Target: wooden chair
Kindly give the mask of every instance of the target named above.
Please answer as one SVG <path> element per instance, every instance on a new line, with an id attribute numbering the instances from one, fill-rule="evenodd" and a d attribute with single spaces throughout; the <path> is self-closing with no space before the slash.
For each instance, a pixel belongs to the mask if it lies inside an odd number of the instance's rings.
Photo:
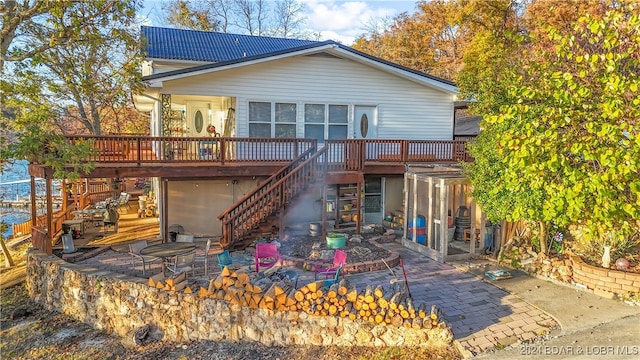
<path id="1" fill-rule="evenodd" d="M 148 246 L 147 242 L 146 240 L 142 240 L 129 244 L 129 254 L 131 257 L 132 262 L 132 266 L 135 268 L 136 259 L 141 262 L 143 266 L 143 274 L 144 276 L 147 264 L 151 263 L 155 261 L 162 261 L 162 259 L 154 256 L 141 255 L 139 251 Z"/>
<path id="2" fill-rule="evenodd" d="M 256 270 L 258 273 L 260 268 L 265 268 L 267 269 L 272 267 L 278 263 L 282 264 L 282 259 L 280 254 L 275 243 L 260 243 L 256 245 L 256 250 L 254 255 Z"/>
<path id="3" fill-rule="evenodd" d="M 333 260 L 324 260 L 318 261 L 314 263 L 314 279 L 317 280 L 318 275 L 324 275 L 326 280 L 330 276 L 335 276 L 341 268 L 346 262 L 347 257 L 347 253 L 341 250 L 336 250 L 334 256 Z M 331 261 L 331 263 L 328 262 Z"/>

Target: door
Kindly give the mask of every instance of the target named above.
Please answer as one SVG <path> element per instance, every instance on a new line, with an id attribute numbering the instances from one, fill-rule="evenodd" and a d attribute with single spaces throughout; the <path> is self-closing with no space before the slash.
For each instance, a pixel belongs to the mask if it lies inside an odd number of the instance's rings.
<path id="1" fill-rule="evenodd" d="M 363 209 L 364 209 L 364 224 L 382 224 L 384 204 L 384 198 L 385 178 L 381 177 L 367 176 L 365 179 L 365 189 Z"/>
<path id="2" fill-rule="evenodd" d="M 356 139 L 373 139 L 377 138 L 377 106 L 366 106 L 356 105 L 354 109 L 354 134 Z"/>
<path id="3" fill-rule="evenodd" d="M 209 117 L 210 108 L 210 104 L 206 102 L 189 102 L 187 105 L 187 124 L 188 128 L 187 135 L 191 136 L 202 137 L 208 136 L 207 127 L 211 120 Z"/>

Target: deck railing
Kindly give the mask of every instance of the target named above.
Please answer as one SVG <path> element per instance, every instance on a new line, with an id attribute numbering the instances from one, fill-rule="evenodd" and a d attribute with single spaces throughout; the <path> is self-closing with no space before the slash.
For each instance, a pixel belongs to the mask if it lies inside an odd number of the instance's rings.
<path id="1" fill-rule="evenodd" d="M 222 221 L 222 237 L 220 241 L 221 246 L 228 248 L 248 234 L 252 232 L 254 228 L 271 216 L 307 186 L 318 178 L 317 174 L 320 170 L 317 158 L 324 154 L 324 150 L 318 151 L 313 147 L 305 152 L 293 162 L 273 175 L 262 184 L 239 200 L 217 218 Z"/>
<path id="2" fill-rule="evenodd" d="M 119 136 L 68 136 L 71 143 L 89 142 L 96 149 L 87 160 L 98 163 L 150 163 L 154 162 L 173 163 L 260 163 L 293 161 L 301 154 L 317 144 L 316 139 L 298 138 L 244 138 L 222 137 L 183 137 Z M 359 171 L 367 164 L 404 162 L 427 163 L 471 161 L 466 148 L 466 141 L 367 139 L 341 139 L 339 140 L 325 140 L 324 146 L 328 148 L 327 154 L 329 170 Z"/>
<path id="3" fill-rule="evenodd" d="M 110 135 L 108 136 L 68 136 L 69 141 L 73 144 L 88 143 L 95 149 L 86 160 L 101 163 L 136 163 L 179 162 L 216 163 L 235 162 L 254 163 L 280 161 L 291 161 L 317 143 L 315 139 L 291 138 L 287 139 L 263 138 L 213 137 L 156 137 L 146 136 Z"/>

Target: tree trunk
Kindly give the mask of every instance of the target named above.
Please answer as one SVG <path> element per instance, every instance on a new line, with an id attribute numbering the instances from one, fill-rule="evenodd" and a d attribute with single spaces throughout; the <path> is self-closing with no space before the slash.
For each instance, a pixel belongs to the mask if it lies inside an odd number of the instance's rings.
<path id="1" fill-rule="evenodd" d="M 539 221 L 539 232 L 540 252 L 543 253 L 547 254 L 547 243 L 546 243 L 548 228 L 550 227 L 543 221 Z"/>

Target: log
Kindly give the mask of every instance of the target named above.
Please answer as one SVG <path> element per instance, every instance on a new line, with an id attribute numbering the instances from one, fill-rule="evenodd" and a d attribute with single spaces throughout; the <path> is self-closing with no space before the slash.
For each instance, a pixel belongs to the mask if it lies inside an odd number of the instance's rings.
<path id="1" fill-rule="evenodd" d="M 303 301 L 305 297 L 304 296 L 304 292 L 303 294 L 302 290 L 296 290 L 294 295 L 295 299 L 299 302 L 301 302 Z"/>
<path id="2" fill-rule="evenodd" d="M 295 288 L 291 287 L 291 288 L 287 296 L 285 304 L 287 306 L 291 309 L 291 306 L 295 306 L 297 302 L 295 295 L 297 292 Z"/>
<path id="3" fill-rule="evenodd" d="M 274 303 L 276 299 L 276 291 L 275 289 L 277 286 L 274 282 L 271 287 L 264 293 L 263 297 L 263 301 Z"/>
<path id="4" fill-rule="evenodd" d="M 186 287 L 184 293 L 187 294 L 192 294 L 193 292 L 191 288 L 190 287 Z"/>
<path id="5" fill-rule="evenodd" d="M 381 285 L 377 285 L 379 286 L 376 286 L 373 292 L 374 297 L 377 299 L 382 298 L 384 294 L 384 287 Z"/>
<path id="6" fill-rule="evenodd" d="M 339 281 L 338 286 L 338 295 L 343 296 L 345 296 L 349 290 L 350 289 L 350 285 L 347 279 L 343 278 Z"/>
<path id="7" fill-rule="evenodd" d="M 417 312 L 419 317 L 423 319 L 427 317 L 427 307 L 425 303 L 423 303 L 418 307 L 418 311 Z"/>
<path id="8" fill-rule="evenodd" d="M 437 305 L 432 305 L 430 313 L 430 318 L 433 320 L 437 320 L 439 316 L 439 312 L 437 307 L 435 306 Z"/>
<path id="9" fill-rule="evenodd" d="M 404 320 L 398 313 L 391 318 L 391 320 L 390 324 L 395 327 L 401 327 L 404 322 Z"/>
<path id="10" fill-rule="evenodd" d="M 199 292 L 199 296 L 200 298 L 204 298 L 209 297 L 210 294 L 207 288 L 201 286 Z"/>
<path id="11" fill-rule="evenodd" d="M 346 296 L 347 301 L 352 303 L 356 302 L 358 294 L 357 288 L 355 286 L 351 286 L 348 290 L 345 296 Z"/>
<path id="12" fill-rule="evenodd" d="M 389 308 L 395 310 L 399 308 L 399 304 L 404 300 L 404 294 L 400 292 L 396 292 L 390 299 L 389 302 Z"/>
<path id="13" fill-rule="evenodd" d="M 338 289 L 339 285 L 337 283 L 333 283 L 329 288 L 327 295 L 328 298 L 333 299 L 337 297 L 338 293 Z"/>
<path id="14" fill-rule="evenodd" d="M 365 289 L 364 296 L 364 300 L 366 303 L 370 303 L 374 301 L 373 293 L 373 289 L 371 285 L 367 285 Z"/>
<path id="15" fill-rule="evenodd" d="M 162 273 L 160 273 L 153 276 L 149 277 L 148 282 L 147 284 L 151 287 L 155 287 L 156 286 L 156 282 L 164 280 L 164 274 Z"/>
<path id="16" fill-rule="evenodd" d="M 221 272 L 220 276 L 221 275 L 223 277 L 229 277 L 231 274 L 231 272 L 228 266 L 225 266 Z"/>
<path id="17" fill-rule="evenodd" d="M 236 282 L 236 286 L 244 286 L 244 285 L 249 283 L 250 279 L 248 274 L 241 272 L 236 272 L 236 278 L 237 276 Z"/>
<path id="18" fill-rule="evenodd" d="M 185 279 L 184 280 L 179 283 L 178 283 L 173 286 L 172 287 L 172 291 L 179 291 L 183 289 L 185 289 L 185 287 L 187 287 L 188 282 L 185 277 Z"/>
<path id="19" fill-rule="evenodd" d="M 422 328 L 423 320 L 423 319 L 419 317 L 416 317 L 412 319 L 412 328 L 414 329 L 418 329 Z"/>
<path id="20" fill-rule="evenodd" d="M 186 274 L 185 272 L 181 272 L 179 273 L 174 275 L 174 276 L 167 279 L 166 280 L 166 284 L 167 284 L 173 287 L 174 286 L 178 283 L 182 282 L 182 281 L 186 280 Z"/>
<path id="21" fill-rule="evenodd" d="M 406 302 L 407 307 L 406 307 L 409 312 L 410 313 L 414 313 L 415 315 L 415 309 L 414 304 L 412 298 L 408 298 L 407 297 Z"/>

